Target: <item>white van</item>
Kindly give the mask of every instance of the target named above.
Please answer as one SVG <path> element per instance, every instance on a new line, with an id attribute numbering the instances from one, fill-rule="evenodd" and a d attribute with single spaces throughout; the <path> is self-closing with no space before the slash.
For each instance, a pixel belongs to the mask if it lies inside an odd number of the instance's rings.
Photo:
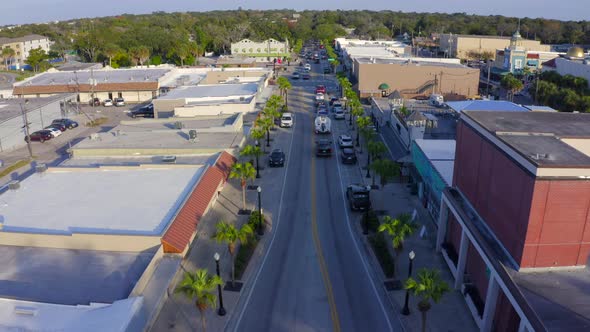
<path id="1" fill-rule="evenodd" d="M 283 113 L 280 119 L 280 127 L 286 128 L 289 127 L 289 128 L 293 126 L 293 117 L 292 113 L 286 112 L 284 113 Z"/>
<path id="2" fill-rule="evenodd" d="M 429 98 L 429 104 L 434 106 L 439 107 L 443 105 L 444 103 L 444 99 L 442 95 L 438 94 L 431 94 Z"/>

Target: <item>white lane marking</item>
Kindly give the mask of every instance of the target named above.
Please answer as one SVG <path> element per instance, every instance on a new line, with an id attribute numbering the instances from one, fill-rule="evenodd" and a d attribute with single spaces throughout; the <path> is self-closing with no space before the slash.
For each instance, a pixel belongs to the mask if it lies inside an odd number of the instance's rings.
<path id="1" fill-rule="evenodd" d="M 373 290 L 376 297 L 378 301 L 390 331 L 394 331 L 392 325 L 389 319 L 389 316 L 380 297 L 371 275 L 368 268 L 368 264 L 365 259 L 360 250 L 358 242 L 352 230 L 351 225 L 348 209 L 344 192 L 344 184 L 342 181 L 342 173 L 340 164 L 337 159 L 336 161 L 339 175 L 341 196 L 344 203 L 344 209 L 346 217 L 347 224 L 350 236 L 353 240 L 357 253 L 361 260 L 363 264 L 364 269 L 369 279 Z M 333 132 L 332 134 L 333 139 L 335 138 Z"/>
<path id="2" fill-rule="evenodd" d="M 241 310 L 237 321 L 235 325 L 234 331 L 238 331 L 238 327 L 240 326 L 243 316 L 251 298 L 254 289 L 255 289 L 257 282 L 262 270 L 264 269 L 265 264 L 274 242 L 276 235 L 278 231 L 281 219 L 283 199 L 286 185 L 286 181 L 289 169 L 289 161 L 285 168 L 285 174 L 282 187 L 280 200 L 277 220 L 276 227 L 273 226 L 273 232 L 271 240 L 264 256 L 261 264 L 254 278 L 253 283 L 249 290 L 246 300 Z M 291 156 L 292 149 L 294 138 L 294 130 L 291 130 L 291 140 L 289 148 L 289 156 Z"/>

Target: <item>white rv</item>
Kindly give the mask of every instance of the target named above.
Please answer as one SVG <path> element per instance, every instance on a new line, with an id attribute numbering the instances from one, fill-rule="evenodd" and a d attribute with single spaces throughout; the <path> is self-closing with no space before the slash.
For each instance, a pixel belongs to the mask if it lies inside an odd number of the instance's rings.
<path id="1" fill-rule="evenodd" d="M 431 94 L 429 98 L 429 104 L 434 106 L 439 107 L 443 105 L 444 103 L 444 99 L 442 95 L 438 94 Z"/>
<path id="2" fill-rule="evenodd" d="M 329 134 L 331 131 L 331 119 L 327 116 L 319 115 L 321 116 L 316 117 L 315 122 L 315 133 L 318 134 Z"/>

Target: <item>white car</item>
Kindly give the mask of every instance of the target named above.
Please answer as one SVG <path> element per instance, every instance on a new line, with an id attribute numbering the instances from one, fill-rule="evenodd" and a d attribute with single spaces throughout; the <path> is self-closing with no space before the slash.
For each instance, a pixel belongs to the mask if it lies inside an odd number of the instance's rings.
<path id="1" fill-rule="evenodd" d="M 317 93 L 315 96 L 315 100 L 317 101 L 324 100 L 325 98 L 323 93 Z"/>
<path id="2" fill-rule="evenodd" d="M 125 102 L 123 98 L 116 98 L 114 101 L 114 105 L 118 107 L 125 106 Z"/>
<path id="3" fill-rule="evenodd" d="M 280 127 L 286 128 L 284 127 L 289 127 L 289 128 L 293 126 L 293 116 L 291 113 L 287 112 L 286 112 L 282 114 L 280 121 Z"/>
<path id="4" fill-rule="evenodd" d="M 105 99 L 103 102 L 103 106 L 108 107 L 113 106 L 113 101 L 110 99 Z"/>
<path id="5" fill-rule="evenodd" d="M 304 65 L 304 69 L 308 71 L 311 71 L 311 65 L 308 63 Z"/>
<path id="6" fill-rule="evenodd" d="M 62 133 L 62 131 L 56 128 L 52 127 L 47 127 L 43 129 L 50 131 L 52 136 L 55 138 L 61 135 Z"/>
<path id="7" fill-rule="evenodd" d="M 341 119 L 345 119 L 345 115 L 344 111 L 340 108 L 341 109 L 336 109 L 334 112 L 334 119 L 338 119 L 341 120 Z"/>
<path id="8" fill-rule="evenodd" d="M 338 138 L 338 144 L 340 148 L 352 148 L 353 146 L 353 140 L 351 136 L 347 135 L 340 135 Z"/>

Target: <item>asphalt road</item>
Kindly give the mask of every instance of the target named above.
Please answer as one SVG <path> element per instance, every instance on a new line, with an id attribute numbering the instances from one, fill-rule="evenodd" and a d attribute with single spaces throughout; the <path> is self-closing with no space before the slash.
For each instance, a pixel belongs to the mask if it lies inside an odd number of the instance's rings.
<path id="1" fill-rule="evenodd" d="M 338 164 L 336 144 L 332 158 L 319 159 L 314 156 L 313 111 L 313 87 L 323 75 L 319 74 L 311 80 L 297 82 L 290 93 L 289 101 L 290 111 L 295 112 L 295 122 L 291 144 L 286 149 L 287 157 L 285 190 L 277 200 L 282 200 L 279 218 L 273 222 L 273 238 L 260 270 L 253 282 L 251 293 L 247 294 L 242 307 L 238 307 L 232 327 L 233 331 L 392 331 L 392 319 L 396 314 L 385 304 L 384 297 L 373 283 L 369 268 L 361 254 L 358 243 L 354 239 L 350 222 L 356 218 L 348 212 L 342 189 L 345 184 L 340 180 L 341 168 Z M 315 65 L 314 71 L 319 72 L 319 66 Z"/>

